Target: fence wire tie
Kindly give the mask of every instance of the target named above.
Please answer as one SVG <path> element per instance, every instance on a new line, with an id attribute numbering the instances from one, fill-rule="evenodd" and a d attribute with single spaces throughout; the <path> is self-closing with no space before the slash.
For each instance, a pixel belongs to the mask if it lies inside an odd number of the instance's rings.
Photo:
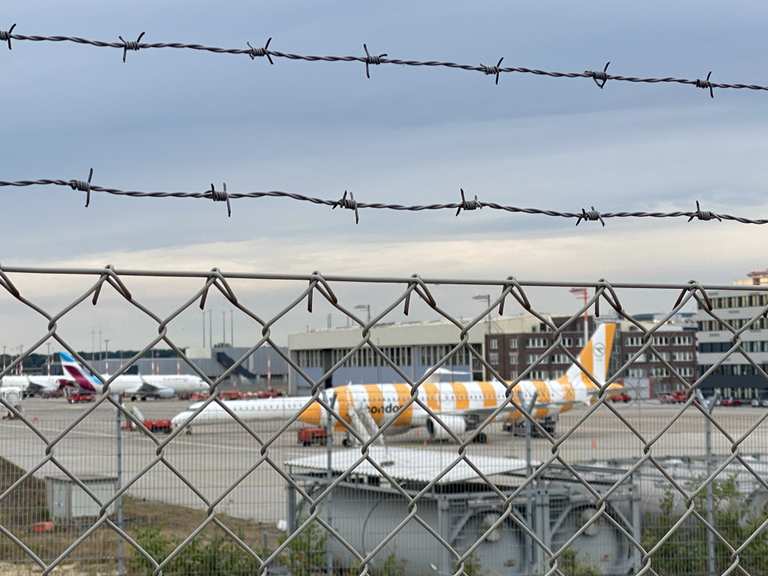
<path id="1" fill-rule="evenodd" d="M 20 298 L 20 293 L 8 276 L 4 272 L 0 263 L 0 286 L 2 286 L 10 293 L 16 298 Z"/>
<path id="2" fill-rule="evenodd" d="M 586 70 L 584 75 L 591 77 L 596 85 L 601 89 L 603 89 L 608 79 L 607 70 L 611 62 L 607 61 L 602 71 L 598 71 Z"/>
<path id="3" fill-rule="evenodd" d="M 146 32 L 141 32 L 138 37 L 136 41 L 127 41 L 121 36 L 117 36 L 123 44 L 123 56 L 122 60 L 124 64 L 126 61 L 127 53 L 129 50 L 134 51 L 139 51 L 142 47 L 140 43 L 142 39 Z"/>
<path id="4" fill-rule="evenodd" d="M 506 295 L 511 295 L 525 310 L 531 310 L 531 305 L 526 293 L 520 284 L 513 276 L 507 277 L 507 283 L 502 288 L 502 299 L 499 304 L 499 315 L 503 315 L 504 308 L 506 300 Z"/>
<path id="5" fill-rule="evenodd" d="M 9 51 L 12 50 L 12 42 L 11 44 L 13 30 L 15 29 L 17 23 L 14 23 L 9 30 L 5 31 L 0 30 L 0 41 L 7 41 Z"/>
<path id="6" fill-rule="evenodd" d="M 710 97 L 714 99 L 713 88 L 710 79 L 712 72 L 710 71 L 707 75 L 706 80 L 697 79 L 694 85 L 698 88 L 705 89 L 709 89 Z"/>
<path id="7" fill-rule="evenodd" d="M 428 287 L 418 274 L 412 274 L 412 280 L 408 285 L 409 290 L 406 294 L 404 305 L 404 315 L 409 316 L 411 294 L 414 292 L 426 302 L 433 309 L 437 307 L 437 303 Z"/>
<path id="8" fill-rule="evenodd" d="M 89 172 L 89 176 L 87 181 L 83 181 L 74 179 L 69 181 L 69 185 L 73 190 L 82 191 L 86 192 L 86 199 L 85 208 L 89 207 L 91 198 L 91 185 L 93 173 L 93 168 L 91 168 Z"/>
<path id="9" fill-rule="evenodd" d="M 457 210 L 455 215 L 458 216 L 462 210 L 469 211 L 478 209 L 482 208 L 482 203 L 478 199 L 479 196 L 475 195 L 474 199 L 467 200 L 463 188 L 460 188 L 461 199 L 461 203 L 458 205 Z"/>
<path id="10" fill-rule="evenodd" d="M 577 226 L 583 221 L 600 221 L 604 228 L 605 223 L 599 211 L 598 212 L 593 205 L 589 211 L 588 211 L 583 208 L 577 220 L 576 225 Z"/>
<path id="11" fill-rule="evenodd" d="M 248 56 L 253 60 L 258 57 L 266 57 L 271 65 L 274 65 L 274 61 L 272 59 L 268 49 L 272 39 L 270 36 L 267 41 L 263 47 L 255 47 L 250 44 L 250 42 L 246 42 L 249 48 Z"/>
<path id="12" fill-rule="evenodd" d="M 309 313 L 313 313 L 313 299 L 314 291 L 318 290 L 331 304 L 336 305 L 338 304 L 338 299 L 331 287 L 319 271 L 312 272 L 312 278 L 309 282 L 309 291 L 307 294 L 307 309 Z"/>
<path id="13" fill-rule="evenodd" d="M 500 66 L 504 59 L 504 57 L 501 57 L 495 66 L 488 66 L 482 63 L 480 66 L 485 75 L 495 75 L 495 84 L 498 85 L 499 83 L 499 78 L 501 70 Z"/>
<path id="14" fill-rule="evenodd" d="M 106 265 L 104 274 L 100 278 L 94 292 L 92 300 L 93 306 L 97 305 L 103 285 L 106 282 L 112 286 L 116 291 L 128 301 L 132 301 L 132 296 L 130 292 L 116 273 L 112 265 Z"/>
<path id="15" fill-rule="evenodd" d="M 331 209 L 335 209 L 339 207 L 346 209 L 354 210 L 355 214 L 355 218 L 356 224 L 359 224 L 359 219 L 358 206 L 356 201 L 355 201 L 353 193 L 349 192 L 346 189 L 341 199 L 335 202 Z"/>
<path id="16" fill-rule="evenodd" d="M 381 59 L 387 57 L 388 53 L 384 53 L 377 55 L 372 55 L 370 54 L 366 44 L 364 43 L 363 45 L 365 53 L 365 58 L 364 62 L 365 64 L 365 68 L 366 78 L 370 79 L 369 68 L 370 65 L 378 65 L 382 64 Z"/>
<path id="17" fill-rule="evenodd" d="M 230 198 L 229 194 L 227 190 L 227 186 L 225 182 L 223 182 L 221 191 L 216 189 L 212 182 L 209 194 L 213 202 L 226 202 L 227 205 L 228 215 L 231 219 L 231 209 Z"/>
<path id="18" fill-rule="evenodd" d="M 696 211 L 689 216 L 688 222 L 690 222 L 694 219 L 702 220 L 703 221 L 707 221 L 715 219 L 722 222 L 722 218 L 718 215 L 710 211 L 702 211 L 700 208 L 700 204 L 698 200 L 696 202 Z"/>

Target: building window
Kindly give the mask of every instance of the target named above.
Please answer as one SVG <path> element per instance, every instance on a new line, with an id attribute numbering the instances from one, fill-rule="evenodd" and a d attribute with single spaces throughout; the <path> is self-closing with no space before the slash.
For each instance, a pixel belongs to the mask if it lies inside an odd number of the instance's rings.
<path id="1" fill-rule="evenodd" d="M 644 369 L 640 368 L 630 368 L 628 372 L 629 377 L 632 378 L 644 378 L 646 374 Z"/>
<path id="2" fill-rule="evenodd" d="M 518 346 L 518 342 L 517 338 L 511 338 L 509 341 L 509 348 L 516 349 Z"/>
<path id="3" fill-rule="evenodd" d="M 498 366 L 499 360 L 499 356 L 497 352 L 491 352 L 489 355 L 489 361 L 491 365 L 495 367 Z"/>
<path id="4" fill-rule="evenodd" d="M 490 349 L 493 350 L 497 350 L 498 348 L 498 339 L 496 338 L 491 338 L 490 341 Z"/>
<path id="5" fill-rule="evenodd" d="M 509 355 L 509 364 L 514 365 L 518 364 L 518 355 L 519 354 L 510 352 Z"/>

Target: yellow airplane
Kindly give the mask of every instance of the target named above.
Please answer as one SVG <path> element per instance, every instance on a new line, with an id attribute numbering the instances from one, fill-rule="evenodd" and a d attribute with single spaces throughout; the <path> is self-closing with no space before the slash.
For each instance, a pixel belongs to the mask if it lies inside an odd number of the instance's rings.
<path id="1" fill-rule="evenodd" d="M 505 401 L 507 388 L 503 382 L 495 381 L 425 382 L 418 388 L 417 397 L 454 435 L 459 436 L 474 429 Z M 370 437 L 411 398 L 411 386 L 405 383 L 348 385 L 327 390 L 327 402 L 332 404 L 343 421 L 333 418 L 334 427 L 338 432 L 353 429 L 362 437 Z M 532 408 L 533 418 L 539 420 L 552 419 L 579 403 L 589 405 L 596 400 L 598 387 L 575 363 L 563 374 L 555 380 L 526 380 L 518 382 L 513 391 L 513 398 L 520 405 L 527 405 L 535 398 Z M 328 411 L 310 397 L 283 397 L 267 399 L 224 401 L 225 405 L 243 421 L 283 421 L 298 414 L 298 421 L 311 426 L 327 426 Z M 616 324 L 606 323 L 599 326 L 579 355 L 579 362 L 601 386 L 606 382 L 616 328 Z M 429 412 L 413 402 L 384 432 L 388 435 L 399 434 L 423 426 L 434 440 L 450 439 L 451 435 Z M 212 402 L 191 423 L 196 426 L 231 421 L 231 416 L 218 404 Z M 513 405 L 507 404 L 500 415 L 510 425 L 521 421 L 525 418 Z M 186 422 L 202 404 L 197 403 L 172 418 L 172 426 L 177 427 Z M 481 432 L 474 440 L 483 443 L 488 438 Z M 620 390 L 622 384 L 612 383 L 609 390 Z"/>

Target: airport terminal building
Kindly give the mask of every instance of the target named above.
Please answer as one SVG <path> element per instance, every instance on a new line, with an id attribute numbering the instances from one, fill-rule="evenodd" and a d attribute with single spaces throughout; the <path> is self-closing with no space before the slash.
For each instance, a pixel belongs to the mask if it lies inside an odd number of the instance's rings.
<path id="1" fill-rule="evenodd" d="M 768 373 L 768 320 L 763 316 L 749 324 L 752 319 L 760 315 L 768 306 L 768 292 L 721 290 L 708 290 L 708 294 L 712 308 L 712 315 L 700 303 L 696 318 L 698 325 L 698 363 L 699 375 L 703 374 L 715 365 L 720 364 L 702 383 L 702 387 L 708 394 L 717 390 L 723 398 L 730 398 L 746 401 L 768 398 L 768 379 L 761 375 L 753 362 Z M 768 269 L 749 273 L 746 279 L 736 281 L 735 285 L 754 286 L 768 286 Z M 725 358 L 727 352 L 733 345 L 733 334 L 725 324 L 737 331 L 750 325 L 740 336 L 744 350 L 752 359 L 752 363 L 742 354 L 737 352 Z"/>
<path id="2" fill-rule="evenodd" d="M 457 345 L 460 339 L 459 330 L 455 325 L 447 321 L 417 321 L 400 323 L 380 323 L 371 330 L 373 343 L 378 347 L 411 379 L 419 378 Z M 293 334 L 287 339 L 292 360 L 305 371 L 311 379 L 317 380 L 361 341 L 361 328 L 337 328 Z M 341 367 L 336 370 L 326 384 L 335 386 L 349 384 L 398 382 L 403 380 L 390 365 L 367 345 L 353 354 Z M 522 332 L 535 330 L 540 322 L 531 316 L 496 317 L 491 321 L 478 323 L 469 331 L 469 345 L 480 354 L 484 354 L 484 342 L 486 333 Z M 453 380 L 483 380 L 483 366 L 467 349 L 455 352 L 443 366 L 454 373 Z M 298 394 L 308 391 L 312 384 L 292 369 L 290 377 L 290 390 Z"/>

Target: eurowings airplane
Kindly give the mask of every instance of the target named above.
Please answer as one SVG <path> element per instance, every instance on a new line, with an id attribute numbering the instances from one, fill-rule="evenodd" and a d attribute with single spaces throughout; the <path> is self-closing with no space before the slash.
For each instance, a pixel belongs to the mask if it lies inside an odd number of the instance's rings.
<path id="1" fill-rule="evenodd" d="M 161 398 L 170 398 L 180 394 L 185 394 L 197 392 L 207 392 L 209 388 L 207 382 L 195 375 L 119 375 L 110 385 L 109 389 L 110 393 L 129 396 L 133 399 L 150 397 Z M 68 353 L 59 353 L 63 370 L 84 393 L 102 393 L 104 387 L 97 377 L 89 373 Z M 104 374 L 103 380 L 107 380 L 110 376 Z"/>
<path id="2" fill-rule="evenodd" d="M 457 436 L 474 429 L 505 401 L 507 387 L 500 381 L 451 382 L 427 382 L 418 388 L 418 398 Z M 392 414 L 396 413 L 411 396 L 411 387 L 407 384 L 364 384 L 327 389 L 328 401 L 342 418 L 341 422 L 332 417 L 335 430 L 346 431 L 351 427 L 363 437 L 370 437 Z M 589 405 L 594 402 L 599 387 L 574 363 L 565 373 L 555 380 L 521 380 L 513 390 L 514 399 L 520 404 L 529 404 L 534 395 L 533 417 L 537 419 L 556 418 L 558 414 L 572 409 L 578 403 Z M 287 397 L 282 398 L 230 401 L 223 403 L 243 421 L 284 420 L 299 414 L 299 421 L 312 426 L 327 426 L 328 412 L 317 402 L 310 402 L 312 397 Z M 616 324 L 601 324 L 578 356 L 579 363 L 601 384 L 606 383 Z M 412 403 L 387 430 L 385 434 L 399 434 L 417 427 L 424 427 L 433 439 L 449 439 L 451 435 L 418 404 Z M 192 425 L 197 426 L 231 420 L 231 416 L 217 403 L 211 403 L 196 416 Z M 172 426 L 177 427 L 188 420 L 203 403 L 195 403 L 172 419 Z M 522 420 L 524 416 L 508 403 L 499 417 L 513 423 Z M 622 389 L 622 384 L 611 384 L 608 389 Z M 478 433 L 477 440 L 482 443 L 487 438 Z"/>
<path id="3" fill-rule="evenodd" d="M 24 396 L 46 395 L 55 393 L 64 388 L 74 385 L 74 381 L 66 377 L 60 376 L 46 376 L 23 375 L 19 376 L 4 376 L 0 382 L 0 387 L 17 389 Z"/>

